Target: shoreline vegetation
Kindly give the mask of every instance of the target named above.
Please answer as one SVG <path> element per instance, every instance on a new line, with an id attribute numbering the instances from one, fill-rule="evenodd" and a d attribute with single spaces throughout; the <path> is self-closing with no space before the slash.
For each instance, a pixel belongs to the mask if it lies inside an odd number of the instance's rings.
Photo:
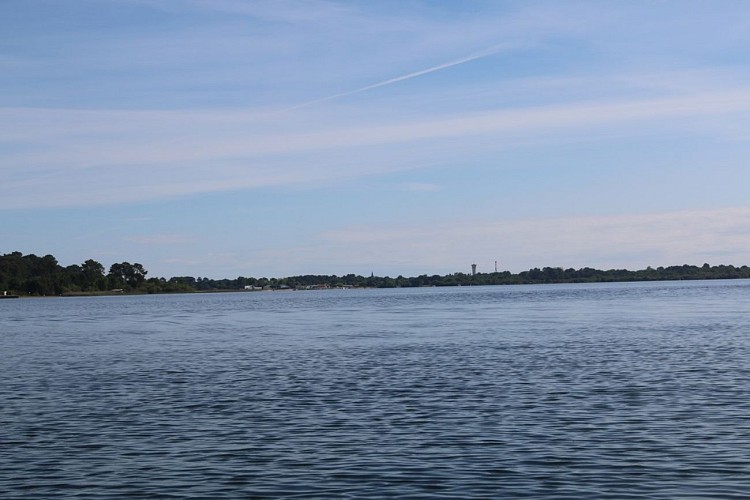
<path id="1" fill-rule="evenodd" d="M 645 269 L 634 271 L 623 269 L 600 270 L 586 267 L 580 269 L 552 267 L 536 268 L 518 273 L 506 271 L 470 274 L 458 272 L 446 275 L 422 275 L 414 277 L 364 276 L 352 274 L 342 275 L 304 275 L 281 278 L 266 278 L 240 277 L 233 279 L 213 279 L 188 276 L 147 278 L 148 271 L 141 264 L 125 262 L 112 264 L 106 274 L 102 264 L 90 258 L 79 265 L 61 266 L 52 254 L 41 257 L 32 254 L 24 255 L 19 251 L 0 256 L 0 294 L 24 296 L 81 296 L 170 293 L 340 289 L 357 288 L 388 288 L 571 283 L 694 280 L 730 279 L 750 279 L 750 268 L 745 265 L 738 267 L 731 265 L 680 265 Z"/>

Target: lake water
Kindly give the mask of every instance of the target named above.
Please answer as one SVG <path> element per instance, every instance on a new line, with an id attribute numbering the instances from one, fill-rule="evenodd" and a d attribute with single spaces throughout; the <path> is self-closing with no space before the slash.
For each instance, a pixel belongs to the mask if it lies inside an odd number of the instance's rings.
<path id="1" fill-rule="evenodd" d="M 219 497 L 600 498 L 746 498 L 750 493 L 750 281 L 690 282 L 445 288 L 22 299 L 0 301 L 0 498 Z"/>

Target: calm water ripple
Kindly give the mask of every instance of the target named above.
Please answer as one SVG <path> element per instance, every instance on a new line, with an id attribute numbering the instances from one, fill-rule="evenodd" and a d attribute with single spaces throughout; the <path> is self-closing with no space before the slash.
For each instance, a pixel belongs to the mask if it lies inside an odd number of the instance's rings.
<path id="1" fill-rule="evenodd" d="M 0 303 L 0 497 L 153 498 L 322 497 L 497 498 L 747 498 L 750 485 L 750 281 L 567 285 L 391 290 L 369 290 L 13 300 Z"/>

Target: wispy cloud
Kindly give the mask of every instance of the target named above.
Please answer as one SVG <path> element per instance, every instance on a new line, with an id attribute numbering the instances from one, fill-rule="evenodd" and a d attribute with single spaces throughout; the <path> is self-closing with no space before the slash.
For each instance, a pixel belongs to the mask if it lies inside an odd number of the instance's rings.
<path id="1" fill-rule="evenodd" d="M 445 187 L 438 184 L 433 183 L 417 182 L 408 182 L 406 183 L 402 183 L 398 185 L 398 189 L 403 191 L 418 192 L 434 192 L 441 191 Z"/>
<path id="2" fill-rule="evenodd" d="M 728 133 L 731 140 L 737 138 L 738 129 L 717 126 L 716 119 L 750 112 L 750 90 L 729 89 L 696 94 L 605 102 L 584 102 L 433 116 L 423 119 L 395 117 L 391 123 L 327 123 L 325 113 L 306 117 L 322 125 L 318 130 L 298 130 L 297 124 L 265 127 L 252 111 L 243 122 L 241 113 L 229 112 L 226 118 L 232 125 L 230 130 L 215 132 L 216 124 L 221 122 L 221 113 L 143 112 L 0 109 L 7 119 L 0 122 L 0 130 L 26 145 L 22 150 L 6 152 L 0 171 L 6 180 L 0 187 L 0 193 L 11 207 L 114 203 L 171 196 L 327 179 L 332 180 L 423 167 L 456 155 L 474 154 L 474 140 L 492 136 L 492 148 L 484 147 L 484 154 L 523 143 L 548 144 L 574 135 L 578 140 L 595 141 L 614 129 L 620 134 L 640 134 L 647 126 L 669 131 L 690 129 L 690 133 Z M 96 130 L 97 141 L 76 136 L 75 129 Z M 377 156 L 362 155 L 369 148 L 377 148 Z"/>
<path id="3" fill-rule="evenodd" d="M 182 234 L 151 234 L 147 235 L 136 235 L 128 236 L 124 238 L 127 241 L 141 245 L 154 246 L 165 246 L 182 245 L 191 241 L 191 238 Z"/>
<path id="4" fill-rule="evenodd" d="M 422 269 L 426 272 L 448 272 L 465 270 L 471 262 L 478 262 L 481 271 L 488 272 L 496 259 L 503 269 L 518 271 L 538 266 L 582 267 L 593 266 L 606 269 L 616 267 L 642 268 L 662 265 L 743 262 L 750 244 L 750 208 L 739 207 L 730 209 L 668 212 L 611 216 L 595 216 L 506 220 L 464 220 L 412 226 L 352 228 L 326 232 L 321 237 L 330 244 L 331 260 L 342 259 L 342 266 L 373 267 L 387 272 L 389 266 L 399 272 L 405 269 Z M 387 266 L 381 256 L 388 256 Z"/>
<path id="5" fill-rule="evenodd" d="M 293 244 L 277 245 L 270 243 L 241 253 L 197 259 L 194 273 L 201 273 L 215 259 L 223 269 L 243 269 L 245 275 L 264 275 L 284 276 L 313 273 L 342 274 L 350 273 L 388 275 L 442 274 L 469 271 L 471 263 L 477 263 L 479 272 L 491 272 L 497 259 L 499 269 L 517 272 L 534 267 L 580 268 L 588 266 L 603 269 L 619 268 L 638 269 L 653 266 L 743 263 L 750 244 L 750 206 L 714 210 L 691 210 L 607 216 L 544 217 L 515 219 L 466 219 L 414 224 L 360 225 L 327 231 L 314 238 Z"/>
<path id="6" fill-rule="evenodd" d="M 484 49 L 461 58 L 420 70 L 352 90 L 339 93 L 316 99 L 281 110 L 280 113 L 294 110 L 310 106 L 332 100 L 354 95 L 401 82 L 471 62 L 491 56 L 509 47 L 509 44 L 497 44 Z"/>

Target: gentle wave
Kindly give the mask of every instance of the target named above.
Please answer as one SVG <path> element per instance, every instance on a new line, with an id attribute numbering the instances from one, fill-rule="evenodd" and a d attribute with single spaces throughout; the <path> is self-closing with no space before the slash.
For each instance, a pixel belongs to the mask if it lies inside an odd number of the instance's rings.
<path id="1" fill-rule="evenodd" d="M 746 282 L 588 285 L 238 294 L 4 301 L 1 305 L 0 370 L 3 380 L 0 418 L 0 497 L 45 497 L 337 497 L 494 498 L 498 497 L 599 498 L 743 498 L 750 489 L 750 387 L 747 383 L 750 354 L 750 284 Z"/>

